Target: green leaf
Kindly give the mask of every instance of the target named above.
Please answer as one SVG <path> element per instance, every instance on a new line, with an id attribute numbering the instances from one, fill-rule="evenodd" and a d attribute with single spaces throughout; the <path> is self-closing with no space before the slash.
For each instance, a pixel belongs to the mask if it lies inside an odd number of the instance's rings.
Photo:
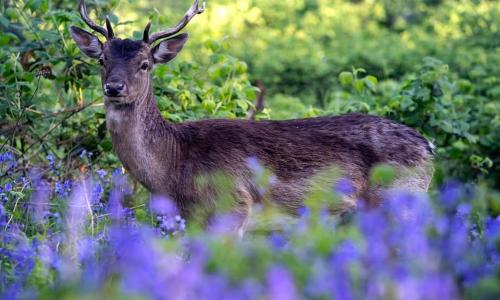
<path id="1" fill-rule="evenodd" d="M 363 80 L 356 80 L 354 83 L 354 87 L 357 92 L 362 93 L 364 90 L 365 84 Z"/>
<path id="2" fill-rule="evenodd" d="M 386 164 L 376 165 L 373 169 L 372 167 L 370 178 L 372 184 L 387 186 L 389 185 L 394 181 L 396 174 L 394 167 L 391 166 Z"/>
<path id="3" fill-rule="evenodd" d="M 350 72 L 344 72 L 346 71 L 339 73 L 339 79 L 340 83 L 344 86 L 349 86 L 353 83 L 354 79 L 354 77 L 352 73 Z"/>

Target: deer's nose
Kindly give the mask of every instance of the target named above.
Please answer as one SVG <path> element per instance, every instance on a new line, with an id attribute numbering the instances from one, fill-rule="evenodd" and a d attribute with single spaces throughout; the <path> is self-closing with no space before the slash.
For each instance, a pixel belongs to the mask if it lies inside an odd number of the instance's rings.
<path id="1" fill-rule="evenodd" d="M 124 96 L 126 93 L 126 87 L 125 83 L 121 82 L 109 82 L 104 85 L 104 91 L 106 96 L 110 96 L 114 97 L 119 96 Z"/>

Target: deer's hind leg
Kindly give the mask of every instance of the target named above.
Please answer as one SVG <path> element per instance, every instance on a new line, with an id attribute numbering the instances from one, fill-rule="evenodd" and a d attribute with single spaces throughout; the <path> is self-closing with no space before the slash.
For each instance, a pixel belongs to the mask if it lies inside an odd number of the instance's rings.
<path id="1" fill-rule="evenodd" d="M 398 168 L 397 173 L 398 175 L 392 184 L 389 186 L 388 191 L 396 191 L 423 192 L 427 192 L 429 187 L 432 180 L 433 172 L 433 167 L 431 162 L 425 162 L 414 167 L 408 168 L 409 167 Z"/>
<path id="2" fill-rule="evenodd" d="M 431 162 L 426 163 L 413 167 L 396 167 L 396 172 L 397 174 L 395 180 L 388 186 L 370 186 L 364 194 L 365 198 L 370 206 L 377 206 L 386 198 L 392 194 L 404 192 L 419 193 L 426 193 L 432 180 L 433 168 Z"/>

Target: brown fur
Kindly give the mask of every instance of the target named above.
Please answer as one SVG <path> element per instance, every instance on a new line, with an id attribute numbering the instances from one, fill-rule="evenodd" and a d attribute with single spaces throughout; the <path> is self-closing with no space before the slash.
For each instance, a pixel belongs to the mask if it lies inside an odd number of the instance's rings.
<path id="1" fill-rule="evenodd" d="M 253 203 L 259 202 L 261 198 L 247 162 L 248 157 L 255 157 L 277 176 L 267 194 L 275 204 L 293 214 L 300 207 L 311 185 L 311 178 L 335 164 L 340 166 L 344 177 L 351 179 L 357 192 L 345 199 L 347 206 L 355 206 L 354 199 L 362 198 L 374 203 L 380 200 L 382 190 L 368 187 L 369 171 L 375 164 L 388 163 L 396 167 L 400 175 L 397 184 L 423 191 L 427 189 L 432 173 L 429 167 L 433 155 L 429 143 L 413 129 L 380 117 L 360 114 L 281 121 L 221 120 L 208 120 L 172 124 L 162 118 L 153 95 L 149 71 L 139 69 L 144 60 L 152 65 L 163 59 L 172 59 L 182 47 L 187 36 L 167 40 L 163 46 L 150 49 L 148 45 L 140 41 L 112 39 L 97 49 L 98 44 L 82 30 L 73 29 L 73 35 L 82 50 L 104 60 L 102 71 L 103 85 L 111 80 L 121 80 L 127 85 L 126 94 L 121 98 L 106 97 L 107 124 L 115 150 L 126 169 L 152 193 L 169 196 L 176 201 L 185 217 L 190 216 L 197 207 L 208 205 L 213 207 L 217 198 L 213 188 L 199 188 L 195 181 L 198 176 L 209 175 L 216 171 L 223 171 L 230 175 L 236 186 L 235 194 L 238 198 L 238 207 L 234 208 L 244 217 L 248 214 Z"/>

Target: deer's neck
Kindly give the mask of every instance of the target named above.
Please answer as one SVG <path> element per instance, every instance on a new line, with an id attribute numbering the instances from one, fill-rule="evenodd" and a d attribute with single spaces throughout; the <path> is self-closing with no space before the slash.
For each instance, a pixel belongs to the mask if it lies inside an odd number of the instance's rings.
<path id="1" fill-rule="evenodd" d="M 169 193 L 165 183 L 171 181 L 169 177 L 174 173 L 173 169 L 177 167 L 180 153 L 178 140 L 175 133 L 175 127 L 163 118 L 158 108 L 150 84 L 148 90 L 143 99 L 137 99 L 133 104 L 121 105 L 106 104 L 106 116 L 107 126 L 111 136 L 113 146 L 120 160 L 126 169 L 140 182 L 153 192 L 162 193 Z"/>

